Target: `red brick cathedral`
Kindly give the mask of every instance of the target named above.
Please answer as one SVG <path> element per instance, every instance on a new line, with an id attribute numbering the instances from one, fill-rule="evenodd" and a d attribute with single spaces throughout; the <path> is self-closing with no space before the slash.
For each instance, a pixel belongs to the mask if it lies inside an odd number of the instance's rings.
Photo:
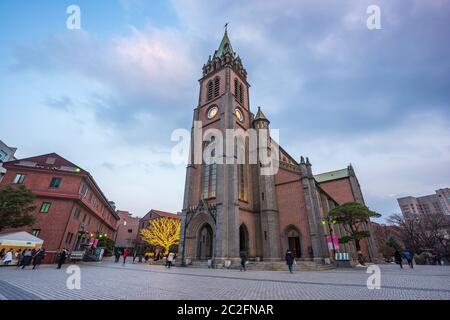
<path id="1" fill-rule="evenodd" d="M 250 259 L 265 261 L 280 261 L 289 247 L 298 259 L 322 262 L 334 255 L 327 244 L 328 227 L 320 222 L 330 209 L 342 203 L 356 201 L 364 203 L 363 196 L 353 167 L 313 176 L 310 160 L 302 157 L 297 161 L 280 147 L 279 152 L 279 171 L 274 175 L 261 175 L 261 164 L 224 164 L 212 163 L 194 164 L 195 147 L 192 143 L 189 164 L 187 168 L 179 252 L 185 263 L 211 259 L 216 266 L 222 266 L 228 259 L 233 264 L 237 263 L 241 251 L 245 251 Z M 247 73 L 240 58 L 234 51 L 226 31 L 219 47 L 203 67 L 203 76 L 200 80 L 199 104 L 194 111 L 193 121 L 201 121 L 202 130 L 215 129 L 220 131 L 225 138 L 227 129 L 268 129 L 270 123 L 259 107 L 255 116 L 251 111 L 250 106 L 249 84 L 247 80 Z M 369 261 L 376 256 L 373 239 L 369 238 L 362 245 L 362 253 Z M 355 247 L 351 244 L 340 245 L 339 252 L 348 252 L 356 259 Z M 339 237 L 345 232 L 335 224 L 334 231 Z M 245 158 L 249 157 L 248 143 L 245 143 Z M 202 141 L 202 149 L 208 145 L 208 141 Z"/>

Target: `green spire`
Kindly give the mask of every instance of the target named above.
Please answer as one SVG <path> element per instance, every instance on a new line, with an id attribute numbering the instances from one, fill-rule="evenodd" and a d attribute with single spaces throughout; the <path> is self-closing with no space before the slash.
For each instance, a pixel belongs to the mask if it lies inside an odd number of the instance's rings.
<path id="1" fill-rule="evenodd" d="M 229 53 L 234 56 L 234 52 L 232 48 L 231 43 L 228 36 L 227 31 L 226 29 L 222 40 L 219 47 L 216 51 L 214 55 L 214 58 L 218 57 L 219 58 L 224 54 L 228 52 Z"/>

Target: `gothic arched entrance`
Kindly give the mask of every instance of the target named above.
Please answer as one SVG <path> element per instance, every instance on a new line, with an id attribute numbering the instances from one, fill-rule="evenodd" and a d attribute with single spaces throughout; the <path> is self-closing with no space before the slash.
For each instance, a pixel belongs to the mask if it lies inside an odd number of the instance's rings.
<path id="1" fill-rule="evenodd" d="M 302 256 L 300 240 L 300 234 L 299 232 L 296 228 L 292 227 L 287 229 L 286 234 L 287 241 L 288 247 L 293 253 L 296 258 L 300 258 Z"/>
<path id="2" fill-rule="evenodd" d="M 249 241 L 248 230 L 245 224 L 241 224 L 241 225 L 239 228 L 239 251 L 245 251 L 248 255 L 249 247 Z"/>
<path id="3" fill-rule="evenodd" d="M 206 260 L 211 258 L 213 253 L 213 231 L 210 225 L 206 223 L 200 230 L 199 232 L 198 239 L 198 245 L 197 258 L 200 260 Z"/>

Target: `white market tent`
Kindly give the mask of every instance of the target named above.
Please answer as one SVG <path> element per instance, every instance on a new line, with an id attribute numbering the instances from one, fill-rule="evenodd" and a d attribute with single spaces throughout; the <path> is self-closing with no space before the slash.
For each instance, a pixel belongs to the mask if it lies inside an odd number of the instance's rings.
<path id="1" fill-rule="evenodd" d="M 0 233 L 0 247 L 25 247 L 34 248 L 42 246 L 44 241 L 40 238 L 36 237 L 29 233 L 24 231 L 20 231 L 22 232 Z"/>

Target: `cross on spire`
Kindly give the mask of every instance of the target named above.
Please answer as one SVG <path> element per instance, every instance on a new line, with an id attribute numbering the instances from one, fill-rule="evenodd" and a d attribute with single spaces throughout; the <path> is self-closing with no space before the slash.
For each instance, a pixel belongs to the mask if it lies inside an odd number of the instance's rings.
<path id="1" fill-rule="evenodd" d="M 218 50 L 215 51 L 214 58 L 218 57 L 219 58 L 224 54 L 228 52 L 229 53 L 233 56 L 235 54 L 232 48 L 231 43 L 228 36 L 227 31 L 228 23 L 224 24 L 225 32 L 219 47 Z"/>

